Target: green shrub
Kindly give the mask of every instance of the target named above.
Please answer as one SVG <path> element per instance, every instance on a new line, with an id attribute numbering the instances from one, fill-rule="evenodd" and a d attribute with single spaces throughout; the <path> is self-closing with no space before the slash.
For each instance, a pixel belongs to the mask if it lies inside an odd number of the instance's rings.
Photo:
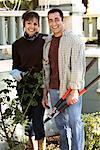
<path id="1" fill-rule="evenodd" d="M 13 92 L 16 88 L 15 81 L 8 79 L 4 79 L 0 82 L 2 82 L 6 85 L 4 89 L 0 90 L 0 140 L 2 141 L 6 141 L 10 150 L 24 150 L 27 144 L 28 139 L 23 134 L 23 138 L 22 136 L 20 141 L 19 138 L 20 137 L 14 137 L 14 134 L 17 124 L 21 124 L 24 128 L 25 130 L 26 126 L 28 129 L 29 125 L 28 120 L 26 116 L 26 113 L 30 105 L 34 106 L 38 105 L 36 101 L 35 96 L 38 95 L 39 97 L 40 93 L 39 90 L 40 90 L 43 83 L 42 74 L 42 72 L 37 73 L 39 72 L 32 74 L 31 76 L 30 72 L 27 72 L 24 76 L 23 81 L 23 85 L 19 84 L 18 88 L 21 90 L 22 88 L 22 92 L 20 96 L 21 97 L 19 97 L 15 95 L 15 98 L 12 99 L 11 94 L 12 96 Z M 29 101 L 26 100 L 25 105 L 25 111 L 23 112 L 20 106 L 22 101 L 24 101 L 27 96 L 29 99 Z M 32 83 L 27 84 L 27 81 L 31 78 L 33 79 L 37 82 L 36 83 L 30 82 Z M 31 90 L 31 94 L 27 91 Z"/>
<path id="2" fill-rule="evenodd" d="M 85 114 L 83 116 L 82 115 L 84 124 L 85 130 L 85 150 L 100 150 L 100 112 L 95 112 L 97 113 Z"/>

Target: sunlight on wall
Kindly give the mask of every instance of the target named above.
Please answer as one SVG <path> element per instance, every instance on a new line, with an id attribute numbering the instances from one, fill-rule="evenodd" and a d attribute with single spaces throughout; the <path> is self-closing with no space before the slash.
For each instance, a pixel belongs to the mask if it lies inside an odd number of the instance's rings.
<path id="1" fill-rule="evenodd" d="M 89 0 L 88 9 L 88 13 L 92 13 L 93 14 L 98 13 L 96 14 L 100 13 L 100 0 Z"/>

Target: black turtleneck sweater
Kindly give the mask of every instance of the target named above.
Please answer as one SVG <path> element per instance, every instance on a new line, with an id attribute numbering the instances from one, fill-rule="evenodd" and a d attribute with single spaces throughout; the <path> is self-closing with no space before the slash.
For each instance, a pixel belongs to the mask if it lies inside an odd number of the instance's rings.
<path id="1" fill-rule="evenodd" d="M 32 68 L 35 70 L 33 71 L 41 71 L 42 67 L 42 55 L 43 51 L 44 39 L 42 37 L 47 35 L 39 34 L 38 37 L 35 38 L 35 40 L 31 41 L 28 40 L 23 37 L 22 37 L 14 42 L 12 45 L 12 53 L 13 65 L 13 69 L 17 69 L 22 71 L 26 71 Z"/>

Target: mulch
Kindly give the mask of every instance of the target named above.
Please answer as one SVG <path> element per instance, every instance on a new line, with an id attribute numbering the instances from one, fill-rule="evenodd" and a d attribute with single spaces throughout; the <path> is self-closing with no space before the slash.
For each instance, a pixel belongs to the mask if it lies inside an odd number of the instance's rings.
<path id="1" fill-rule="evenodd" d="M 46 144 L 47 142 L 46 150 L 59 150 L 59 135 L 55 135 L 57 136 L 53 136 L 47 137 L 47 141 Z"/>
<path id="2" fill-rule="evenodd" d="M 54 135 L 56 136 L 52 136 L 46 137 L 46 150 L 59 150 L 59 135 Z M 27 144 L 25 150 L 32 150 L 32 147 L 31 149 L 29 142 L 28 145 Z"/>

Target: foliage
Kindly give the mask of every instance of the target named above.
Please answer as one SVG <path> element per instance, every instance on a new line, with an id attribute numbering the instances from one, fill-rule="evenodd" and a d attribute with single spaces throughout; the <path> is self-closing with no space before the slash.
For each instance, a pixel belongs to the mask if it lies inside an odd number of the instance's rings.
<path id="1" fill-rule="evenodd" d="M 15 97 L 15 99 L 11 99 L 9 95 L 10 95 L 13 88 L 15 88 L 14 81 L 7 79 L 2 80 L 7 84 L 7 88 L 4 89 L 0 91 L 0 119 L 1 117 L 0 122 L 0 139 L 4 141 L 7 141 L 9 149 L 12 150 L 16 149 L 15 150 L 19 149 L 22 150 L 23 146 L 24 147 L 23 143 L 18 141 L 18 140 L 13 137 L 15 129 L 16 129 L 16 125 L 19 123 L 21 123 L 23 125 L 25 122 L 24 121 L 22 112 L 19 106 L 19 103 Z"/>
<path id="2" fill-rule="evenodd" d="M 32 0 L 21 0 L 20 10 L 23 10 L 32 9 Z M 13 9 L 15 5 L 15 1 L 13 0 L 6 0 L 6 4 L 8 8 L 9 6 L 10 10 Z M 0 7 L 3 8 L 4 7 L 3 2 L 0 2 Z M 17 5 L 16 8 L 17 10 Z"/>
<path id="3" fill-rule="evenodd" d="M 28 10 L 26 9 L 32 10 L 33 9 L 32 6 L 33 8 L 32 4 L 32 0 L 30 1 L 22 0 L 21 3 L 20 11 L 21 10 Z"/>
<path id="4" fill-rule="evenodd" d="M 100 150 L 100 112 L 96 112 L 98 113 L 84 114 L 83 116 L 83 120 L 85 127 L 85 150 Z"/>
<path id="5" fill-rule="evenodd" d="M 19 99 L 21 104 L 22 104 L 24 112 L 24 116 L 25 116 L 30 105 L 31 106 L 36 106 L 38 105 L 38 101 L 39 97 L 41 94 L 42 90 L 43 80 L 42 75 L 43 77 L 42 72 L 42 71 L 38 73 L 38 72 L 33 74 L 33 72 L 32 74 L 29 70 L 28 72 L 26 72 L 21 82 L 18 83 Z"/>
<path id="6" fill-rule="evenodd" d="M 27 103 L 26 107 L 27 105 L 25 112 L 24 111 L 24 115 L 20 106 L 20 102 L 18 98 L 19 97 L 17 97 L 13 99 L 10 97 L 15 87 L 16 89 L 15 83 L 16 82 L 8 79 L 3 79 L 3 82 L 7 84 L 6 88 L 0 91 L 0 140 L 2 140 L 7 141 L 9 149 L 12 150 L 24 150 L 24 149 L 26 145 L 26 138 L 24 137 L 20 137 L 23 139 L 20 141 L 12 135 L 14 135 L 14 132 L 18 123 L 20 123 L 24 128 L 28 126 L 28 121 L 29 120 L 25 119 L 25 113 L 30 105 L 37 105 L 37 104 L 34 98 L 37 93 L 39 96 L 39 91 L 38 91 L 42 84 L 42 72 L 34 74 L 34 79 L 36 82 L 35 81 L 33 86 L 32 82 L 28 85 L 27 86 L 27 81 L 30 77 L 31 76 L 29 72 L 27 72 L 24 77 L 23 80 L 23 81 L 25 84 L 20 85 L 20 88 L 22 88 L 24 92 L 26 85 L 28 89 L 31 89 L 31 94 L 29 95 L 30 99 L 31 100 L 25 103 Z M 23 92 L 21 96 L 23 101 L 24 99 L 24 98 L 28 96 L 28 92 L 27 94 Z M 27 95 L 24 95 L 25 94 Z"/>

